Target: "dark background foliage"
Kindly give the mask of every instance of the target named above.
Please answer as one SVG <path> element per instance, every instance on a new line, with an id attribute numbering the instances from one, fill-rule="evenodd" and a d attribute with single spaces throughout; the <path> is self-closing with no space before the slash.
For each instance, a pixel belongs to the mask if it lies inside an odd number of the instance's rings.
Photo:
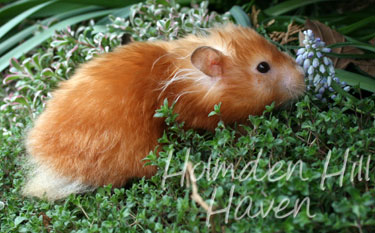
<path id="1" fill-rule="evenodd" d="M 215 132 L 204 132 L 184 129 L 182 122 L 175 122 L 172 103 L 165 102 L 156 113 L 156 117 L 164 117 L 168 128 L 160 141 L 162 149 L 159 155 L 151 151 L 147 158 L 160 169 L 152 179 L 137 179 L 120 189 L 103 187 L 91 193 L 71 196 L 63 200 L 51 202 L 21 196 L 20 192 L 25 179 L 25 172 L 21 168 L 25 155 L 23 140 L 26 131 L 44 107 L 50 93 L 61 81 L 69 78 L 78 65 L 102 53 L 110 51 L 131 37 L 135 40 L 160 39 L 172 39 L 194 31 L 200 27 L 210 27 L 216 22 L 231 20 L 254 28 L 282 50 L 294 55 L 299 46 L 298 34 L 294 34 L 295 39 L 284 44 L 273 35 L 287 32 L 291 22 L 303 28 L 307 19 L 320 21 L 344 35 L 346 42 L 332 44 L 338 47 L 351 45 L 362 51 L 366 58 L 353 54 L 345 55 L 355 60 L 374 61 L 374 50 L 371 40 L 375 37 L 373 1 L 241 1 L 210 1 L 209 5 L 204 4 L 194 8 L 182 9 L 170 2 L 159 0 L 163 14 L 156 15 L 150 6 L 159 7 L 153 0 L 129 9 L 128 6 L 136 1 L 52 1 L 41 10 L 26 14 L 25 12 L 46 2 L 41 0 L 1 1 L 0 18 L 0 54 L 1 81 L 0 98 L 0 232 L 375 232 L 375 163 L 375 97 L 370 89 L 361 89 L 357 80 L 367 80 L 370 87 L 374 82 L 374 74 L 361 71 L 354 62 L 349 65 L 342 77 L 352 81 L 350 92 L 336 93 L 324 102 L 311 90 L 293 105 L 280 109 L 269 106 L 261 116 L 250 116 L 246 125 L 225 125 L 220 122 Z M 193 172 L 197 178 L 203 172 L 204 176 L 195 182 L 184 180 L 184 185 L 180 186 L 181 176 L 166 179 L 163 186 L 164 171 L 168 167 L 168 174 L 183 171 L 186 153 L 190 153 L 189 160 L 196 168 Z M 240 180 L 237 176 L 243 170 L 246 175 L 253 166 L 245 167 L 248 162 L 255 161 L 261 151 L 255 177 L 262 177 L 277 163 L 280 168 L 273 177 L 281 177 L 277 182 L 266 178 Z M 327 172 L 331 174 L 343 169 L 346 154 L 347 160 L 342 186 L 339 176 L 327 178 L 322 190 L 321 181 L 328 154 L 330 158 Z M 308 198 L 295 216 L 278 218 L 275 214 L 280 203 L 290 202 L 280 214 L 285 214 L 293 210 L 298 199 L 300 204 L 304 198 Z M 175 14 L 187 13 L 193 21 L 179 20 L 175 27 L 170 26 L 168 17 L 171 12 Z M 224 209 L 231 203 L 228 213 L 215 214 L 209 218 L 204 203 L 197 201 L 197 195 L 214 210 Z M 224 174 L 218 167 L 232 164 L 235 177 L 231 176 L 230 169 Z M 297 165 L 294 172 L 290 172 L 289 164 L 293 165 L 302 160 L 302 179 Z M 220 117 L 220 108 L 218 104 L 210 117 Z M 190 1 L 177 1 L 182 6 L 190 6 Z M 329 54 L 331 58 L 344 56 L 341 54 Z M 212 14 L 211 21 L 201 20 Z M 260 212 L 256 218 L 250 216 Z M 247 212 L 242 219 L 237 218 Z M 134 15 L 130 12 L 143 12 Z"/>

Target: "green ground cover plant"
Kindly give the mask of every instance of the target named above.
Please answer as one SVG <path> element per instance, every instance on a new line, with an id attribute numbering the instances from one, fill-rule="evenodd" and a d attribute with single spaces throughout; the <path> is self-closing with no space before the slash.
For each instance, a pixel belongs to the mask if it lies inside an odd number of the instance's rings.
<path id="1" fill-rule="evenodd" d="M 43 109 L 51 91 L 71 76 L 78 65 L 102 53 L 108 52 L 132 39 L 141 41 L 159 39 L 169 40 L 228 21 L 252 27 L 285 51 L 295 56 L 301 46 L 296 39 L 284 43 L 273 34 L 287 32 L 290 25 L 304 25 L 307 19 L 322 21 L 345 36 L 346 42 L 335 42 L 330 48 L 352 46 L 361 50 L 362 54 L 329 52 L 322 54 L 332 59 L 346 57 L 356 60 L 371 62 L 374 58 L 374 46 L 369 41 L 375 37 L 374 20 L 374 8 L 368 7 L 368 1 L 359 1 L 354 5 L 325 1 L 273 1 L 269 4 L 262 1 L 237 1 L 230 4 L 226 1 L 201 2 L 191 7 L 185 2 L 150 0 L 130 6 L 135 2 L 105 1 L 78 1 L 25 1 L 8 2 L 0 11 L 2 26 L 0 30 L 1 73 L 0 106 L 0 232 L 375 232 L 375 96 L 372 90 L 375 86 L 374 73 L 364 71 L 354 62 L 344 69 L 336 69 L 335 75 L 348 84 L 336 86 L 331 92 L 320 93 L 321 87 L 318 81 L 293 105 L 278 109 L 271 105 L 259 116 L 250 116 L 247 125 L 224 125 L 221 121 L 214 132 L 209 132 L 184 129 L 183 122 L 177 122 L 171 101 L 166 100 L 154 117 L 163 117 L 168 127 L 160 142 L 161 152 L 152 151 L 147 157 L 150 163 L 159 167 L 158 173 L 150 179 L 138 179 L 121 188 L 102 187 L 91 193 L 70 196 L 66 199 L 52 202 L 20 196 L 26 173 L 21 168 L 26 155 L 23 143 L 25 133 Z M 220 103 L 208 117 L 220 117 Z M 32 46 L 22 52 L 23 44 L 16 46 L 22 41 Z M 41 14 L 38 8 L 50 7 L 48 13 Z M 53 22 L 57 8 L 61 8 L 60 14 Z M 350 10 L 348 14 L 336 13 Z M 17 38 L 23 38 L 10 45 Z M 13 18 L 14 24 L 7 22 Z"/>

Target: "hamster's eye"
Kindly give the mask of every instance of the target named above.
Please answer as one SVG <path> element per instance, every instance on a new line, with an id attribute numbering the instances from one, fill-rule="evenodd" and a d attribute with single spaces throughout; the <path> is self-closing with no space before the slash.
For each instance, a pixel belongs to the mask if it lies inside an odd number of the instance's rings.
<path id="1" fill-rule="evenodd" d="M 260 73 L 267 73 L 270 69 L 270 67 L 268 63 L 266 62 L 262 62 L 258 64 L 257 69 Z"/>

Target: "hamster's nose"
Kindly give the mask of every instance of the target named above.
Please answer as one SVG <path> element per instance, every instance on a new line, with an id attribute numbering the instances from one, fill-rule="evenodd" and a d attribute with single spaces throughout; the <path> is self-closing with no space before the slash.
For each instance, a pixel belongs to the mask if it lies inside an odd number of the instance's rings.
<path id="1" fill-rule="evenodd" d="M 306 86 L 305 83 L 305 74 L 303 69 L 299 64 L 295 65 L 295 72 L 293 74 L 295 77 L 295 88 L 297 89 L 296 92 L 302 94 L 305 90 Z"/>
<path id="2" fill-rule="evenodd" d="M 304 92 L 306 88 L 305 81 L 305 77 L 303 69 L 298 65 L 293 65 L 288 68 L 284 69 L 282 73 L 282 89 L 287 96 L 287 100 L 288 99 L 292 98 L 293 99 L 302 95 Z"/>
<path id="3" fill-rule="evenodd" d="M 298 72 L 299 72 L 303 79 L 305 75 L 303 68 L 299 65 L 297 64 L 296 63 L 295 68 L 297 71 Z"/>

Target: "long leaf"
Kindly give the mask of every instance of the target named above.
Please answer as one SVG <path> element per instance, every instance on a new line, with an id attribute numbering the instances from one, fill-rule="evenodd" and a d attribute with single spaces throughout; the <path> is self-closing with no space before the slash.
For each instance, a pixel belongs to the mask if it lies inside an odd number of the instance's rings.
<path id="1" fill-rule="evenodd" d="M 13 3 L 8 4 L 0 9 L 0 24 L 2 24 L 9 21 L 10 20 L 20 14 L 20 12 L 23 12 L 33 7 L 42 3 L 46 2 L 46 0 L 20 0 Z"/>
<path id="2" fill-rule="evenodd" d="M 55 15 L 59 13 L 62 13 L 61 10 L 66 10 L 64 11 L 80 8 L 80 7 L 95 6 L 106 8 L 117 8 L 117 9 L 130 5 L 134 3 L 138 3 L 140 1 L 132 0 L 123 0 L 119 1 L 119 0 L 115 1 L 93 0 L 60 0 L 55 4 L 51 5 L 45 8 L 45 11 L 42 12 L 40 11 L 33 15 L 33 17 L 49 17 Z"/>
<path id="3" fill-rule="evenodd" d="M 50 1 L 51 0 L 19 0 L 15 2 L 8 4 L 0 9 L 0 24 L 7 22 L 21 13 L 37 5 Z M 92 5 L 105 7 L 110 8 L 115 8 L 122 7 L 136 3 L 141 2 L 138 0 L 58 0 L 57 4 L 73 5 L 72 4 L 82 5 L 82 7 Z M 49 12 L 43 13 L 36 13 L 36 15 L 41 16 L 52 16 L 52 13 L 56 13 L 55 10 Z M 64 8 L 62 7 L 59 9 L 64 10 Z M 61 13 L 63 12 L 58 12 Z"/>
<path id="4" fill-rule="evenodd" d="M 331 57 L 345 58 L 360 59 L 375 59 L 375 54 L 356 54 L 352 53 L 354 54 L 344 53 L 324 53 L 327 55 Z"/>
<path id="5" fill-rule="evenodd" d="M 127 18 L 129 16 L 130 12 L 130 6 L 126 6 L 128 7 L 120 8 L 114 11 L 111 15 L 115 16 L 116 17 Z M 96 23 L 96 25 L 104 25 L 110 23 L 110 19 L 108 17 L 104 17 L 106 18 L 103 18 Z"/>
<path id="6" fill-rule="evenodd" d="M 285 21 L 287 24 L 292 21 L 302 24 L 305 24 L 306 20 L 303 17 L 295 15 L 292 16 L 288 15 L 282 15 L 278 16 L 272 16 L 267 18 L 262 22 L 267 22 L 273 19 L 277 22 L 280 22 Z M 284 28 L 279 30 L 286 30 L 284 29 L 285 27 L 283 26 L 279 26 L 279 27 Z M 273 28 L 275 27 L 273 24 Z"/>
<path id="7" fill-rule="evenodd" d="M 20 57 L 42 43 L 42 42 L 46 40 L 54 34 L 55 30 L 60 30 L 69 26 L 86 20 L 103 16 L 113 13 L 116 10 L 112 9 L 110 10 L 105 10 L 86 14 L 78 16 L 73 17 L 65 20 L 59 23 L 54 25 L 48 29 L 24 42 L 19 46 L 10 51 L 6 54 L 0 58 L 0 73 L 9 66 L 9 60 L 12 58 L 18 58 Z"/>
<path id="8" fill-rule="evenodd" d="M 59 0 L 53 4 L 50 5 L 44 8 L 43 11 L 39 11 L 29 17 L 32 19 L 37 18 L 45 18 L 54 16 L 58 14 L 59 14 L 73 10 L 75 10 L 86 7 L 90 6 L 91 5 L 80 4 L 76 4 Z"/>
<path id="9" fill-rule="evenodd" d="M 277 16 L 296 9 L 300 8 L 300 7 L 315 3 L 325 1 L 330 1 L 328 0 L 307 0 L 303 1 L 299 0 L 290 0 L 281 3 L 275 6 L 269 8 L 264 11 L 264 13 L 268 15 Z"/>
<path id="10" fill-rule="evenodd" d="M 375 38 L 375 32 L 373 32 L 371 33 L 357 38 L 362 41 L 367 41 L 372 39 Z"/>
<path id="11" fill-rule="evenodd" d="M 369 24 L 374 25 L 375 23 L 375 16 L 371 16 L 356 22 L 350 25 L 339 28 L 338 31 L 344 34 L 347 34 L 351 32 L 366 26 Z"/>
<path id="12" fill-rule="evenodd" d="M 337 77 L 342 81 L 344 81 L 350 85 L 355 86 L 355 85 L 359 85 L 362 89 L 375 93 L 375 80 L 365 76 L 350 72 L 340 69 L 335 69 Z"/>
<path id="13" fill-rule="evenodd" d="M 375 52 L 375 47 L 372 45 L 364 43 L 358 42 L 342 42 L 344 43 L 339 43 L 328 45 L 327 47 L 333 48 L 349 46 L 353 46 L 359 48 L 370 51 Z"/>
<path id="14" fill-rule="evenodd" d="M 37 11 L 45 7 L 50 4 L 55 2 L 55 0 L 47 2 L 36 6 L 20 14 L 16 17 L 11 20 L 5 24 L 0 28 L 0 39 L 8 32 L 22 21 Z"/>
<path id="15" fill-rule="evenodd" d="M 36 30 L 38 26 L 37 25 L 33 25 L 17 33 L 1 43 L 0 46 L 0 55 L 4 53 L 5 51 L 9 50 L 15 45 L 22 42 L 25 39 L 31 35 Z M 91 6 L 83 8 L 73 10 L 59 14 L 44 20 L 39 24 L 44 25 L 53 20 L 60 20 L 77 15 L 79 15 L 85 13 L 89 11 L 101 9 L 100 7 Z"/>
<path id="16" fill-rule="evenodd" d="M 64 0 L 64 2 L 69 2 L 78 4 L 91 5 L 103 6 L 108 7 L 117 8 L 122 7 L 140 2 L 139 0 Z"/>
<path id="17" fill-rule="evenodd" d="M 248 16 L 243 10 L 241 7 L 237 6 L 233 6 L 229 11 L 235 20 L 237 24 L 238 24 L 245 27 L 251 27 L 251 22 Z"/>

